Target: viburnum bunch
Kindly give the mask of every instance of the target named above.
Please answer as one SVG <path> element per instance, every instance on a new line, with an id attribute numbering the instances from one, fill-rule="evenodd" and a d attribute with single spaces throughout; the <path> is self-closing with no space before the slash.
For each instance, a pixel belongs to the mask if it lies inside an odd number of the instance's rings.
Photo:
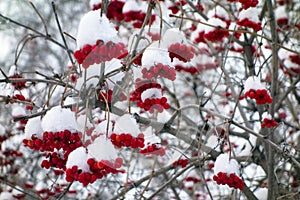
<path id="1" fill-rule="evenodd" d="M 271 104 L 272 102 L 272 97 L 271 97 L 266 89 L 265 85 L 261 83 L 259 78 L 255 76 L 251 76 L 246 79 L 244 87 L 245 91 L 245 95 L 243 96 L 250 98 L 250 99 L 254 99 L 256 100 L 256 104 Z"/>
<path id="2" fill-rule="evenodd" d="M 178 160 L 173 162 L 172 165 L 175 166 L 182 166 L 180 167 L 185 168 L 188 164 L 189 163 L 188 159 L 180 159 Z"/>
<path id="3" fill-rule="evenodd" d="M 47 169 L 53 167 L 61 169 L 65 168 L 66 161 L 70 152 L 79 147 L 83 145 L 82 144 L 79 134 L 77 130 L 78 129 L 74 113 L 67 109 L 62 108 L 59 106 L 50 109 L 43 118 L 42 121 L 38 118 L 33 118 L 29 120 L 25 127 L 25 139 L 23 140 L 23 144 L 28 147 L 36 151 L 45 152 L 44 156 L 46 159 L 42 162 L 41 166 Z"/>
<path id="4" fill-rule="evenodd" d="M 186 62 L 190 62 L 191 60 L 194 56 L 194 48 L 187 43 L 184 33 L 177 28 L 171 28 L 167 30 L 166 31 L 162 38 L 162 46 L 164 46 L 167 50 L 168 48 L 169 56 L 170 57 L 172 62 L 173 62 L 174 58 L 176 58 L 181 61 Z"/>
<path id="5" fill-rule="evenodd" d="M 66 179 L 68 182 L 77 181 L 81 182 L 85 186 L 93 183 L 98 179 L 103 178 L 106 174 L 111 174 L 121 173 L 125 171 L 118 169 L 123 165 L 123 160 L 117 156 L 113 146 L 111 142 L 105 139 L 105 136 L 100 136 L 92 143 L 86 147 L 80 147 L 71 152 L 68 158 L 66 165 Z"/>
<path id="6" fill-rule="evenodd" d="M 263 122 L 261 123 L 261 127 L 264 128 L 268 128 L 277 127 L 278 125 L 278 124 L 271 115 L 267 113 L 263 113 L 262 118 L 263 118 Z"/>
<path id="7" fill-rule="evenodd" d="M 135 86 L 136 87 L 135 91 L 131 93 L 131 95 L 130 100 L 136 102 L 136 103 L 139 107 L 144 109 L 146 111 L 150 111 L 148 112 L 153 113 L 155 109 L 159 112 L 163 112 L 164 109 L 168 109 L 171 107 L 170 106 L 167 101 L 167 98 L 163 96 L 162 91 L 163 93 L 163 90 L 160 84 L 155 82 L 145 81 L 138 79 L 137 78 Z"/>
<path id="8" fill-rule="evenodd" d="M 25 88 L 26 88 L 26 82 L 22 81 L 15 82 L 15 81 L 11 83 L 16 90 L 21 90 Z M 25 78 L 23 76 L 19 74 L 14 74 L 16 75 L 9 76 L 8 78 L 16 79 L 18 78 L 22 79 L 20 78 Z"/>
<path id="9" fill-rule="evenodd" d="M 127 51 L 124 44 L 120 41 L 117 35 L 117 32 L 113 26 L 104 14 L 101 18 L 97 10 L 95 11 L 91 11 L 87 13 L 83 16 L 81 20 L 78 29 L 77 40 L 77 46 L 78 50 L 75 51 L 74 56 L 79 64 L 82 64 L 82 67 L 86 69 L 91 65 L 112 60 L 114 58 L 121 58 L 127 55 Z M 94 33 L 91 37 L 90 33 Z"/>
<path id="10" fill-rule="evenodd" d="M 239 13 L 238 20 L 237 24 L 244 27 L 251 28 L 256 32 L 262 30 L 262 25 L 260 20 L 259 19 L 260 10 L 256 8 L 252 8 L 252 7 L 246 10 L 243 10 Z"/>
<path id="11" fill-rule="evenodd" d="M 156 41 L 146 48 L 142 56 L 141 63 L 143 68 L 142 70 L 143 78 L 148 79 L 154 79 L 160 77 L 169 79 L 173 81 L 176 79 L 176 73 L 175 68 L 172 64 L 171 62 L 171 58 L 169 57 L 169 53 L 167 49 L 159 46 L 161 45 Z"/>
<path id="12" fill-rule="evenodd" d="M 119 148 L 124 147 L 139 148 L 143 148 L 144 146 L 144 135 L 139 129 L 137 124 L 135 120 L 132 116 L 128 114 L 124 114 L 115 120 L 114 126 L 114 130 L 112 132 L 109 137 L 111 141 L 115 146 Z"/>
<path id="13" fill-rule="evenodd" d="M 215 17 L 208 19 L 207 23 L 212 25 L 216 27 L 206 26 L 205 27 L 205 31 L 203 37 L 207 40 L 211 42 L 222 42 L 224 38 L 225 38 L 229 36 L 229 32 L 226 30 L 225 30 L 227 26 L 226 22 L 225 22 L 218 18 Z"/>
<path id="14" fill-rule="evenodd" d="M 214 174 L 213 179 L 217 184 L 222 185 L 227 185 L 232 188 L 237 189 L 243 190 L 244 188 L 244 183 L 242 179 L 238 176 L 239 172 L 239 167 L 238 163 L 235 159 L 231 159 L 229 158 L 229 154 L 220 154 L 217 158 L 214 165 Z"/>
<path id="15" fill-rule="evenodd" d="M 146 10 L 147 6 L 146 2 L 140 1 L 139 2 L 132 0 L 127 0 L 124 5 L 122 11 L 124 17 L 124 21 L 127 22 L 131 22 L 133 27 L 136 28 L 141 28 L 146 16 Z M 155 20 L 156 16 L 155 14 L 151 14 L 150 18 L 147 22 L 148 25 L 151 25 Z"/>

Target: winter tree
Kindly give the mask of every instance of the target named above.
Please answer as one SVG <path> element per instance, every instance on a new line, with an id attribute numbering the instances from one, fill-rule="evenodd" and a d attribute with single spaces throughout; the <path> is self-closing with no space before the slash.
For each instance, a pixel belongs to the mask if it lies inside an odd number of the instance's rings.
<path id="1" fill-rule="evenodd" d="M 300 163 L 300 82 L 300 2 L 296 0 L 238 0 L 198 1 L 136 0 L 46 1 L 2 0 L 0 4 L 0 131 L 0 199 L 184 199 L 299 199 Z"/>

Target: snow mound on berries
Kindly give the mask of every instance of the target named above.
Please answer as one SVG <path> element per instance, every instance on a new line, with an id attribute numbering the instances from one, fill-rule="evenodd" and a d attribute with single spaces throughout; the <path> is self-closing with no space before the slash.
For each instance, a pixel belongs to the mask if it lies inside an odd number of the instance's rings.
<path id="1" fill-rule="evenodd" d="M 132 136 L 137 137 L 139 133 L 141 133 L 138 127 L 138 125 L 135 119 L 129 114 L 125 114 L 120 117 L 116 119 L 115 123 L 114 132 L 117 133 L 130 133 Z"/>
<path id="2" fill-rule="evenodd" d="M 260 22 L 259 17 L 258 17 L 260 13 L 259 9 L 251 7 L 251 8 L 246 9 L 248 10 L 242 10 L 239 14 L 238 20 L 239 19 L 241 21 L 245 19 L 248 19 L 253 22 L 258 23 Z"/>
<path id="3" fill-rule="evenodd" d="M 25 131 L 24 129 L 25 135 L 25 139 L 31 139 L 32 134 L 37 136 L 35 137 L 42 138 L 43 130 L 41 125 L 41 121 L 40 117 L 36 117 L 34 118 L 29 119 L 26 125 L 25 126 Z"/>
<path id="4" fill-rule="evenodd" d="M 227 173 L 227 175 L 234 173 L 235 175 L 239 175 L 239 166 L 238 162 L 234 159 L 230 159 L 229 161 L 229 154 L 220 154 L 217 158 L 214 164 L 214 174 L 219 174 L 217 173 L 222 172 Z"/>
<path id="5" fill-rule="evenodd" d="M 0 136 L 4 136 L 6 134 L 4 126 L 0 124 Z"/>
<path id="6" fill-rule="evenodd" d="M 66 168 L 72 168 L 72 166 L 78 166 L 78 169 L 80 169 L 85 172 L 89 172 L 89 165 L 87 164 L 88 156 L 87 150 L 83 147 L 80 147 L 74 150 L 69 154 L 68 159 L 66 163 Z"/>
<path id="7" fill-rule="evenodd" d="M 61 108 L 60 106 L 56 106 L 56 107 L 51 108 L 46 114 L 42 120 L 41 126 L 42 126 L 43 131 L 52 132 L 57 132 L 61 131 L 68 130 L 72 132 L 76 132 L 78 130 L 78 126 L 76 121 L 75 114 L 69 109 Z"/>
<path id="8" fill-rule="evenodd" d="M 220 19 L 218 18 L 212 17 L 214 18 L 210 18 L 207 22 L 207 24 L 209 24 L 213 26 L 214 26 L 216 27 L 206 26 L 205 27 L 205 33 L 211 32 L 217 29 L 215 28 L 217 27 L 226 28 L 226 23 Z"/>
<path id="9" fill-rule="evenodd" d="M 110 140 L 103 136 L 101 136 L 94 140 L 94 142 L 87 147 L 89 156 L 89 158 L 93 158 L 97 161 L 106 160 L 114 160 L 117 158 L 117 154 L 115 149 L 113 145 Z"/>
<path id="10" fill-rule="evenodd" d="M 105 43 L 109 41 L 118 42 L 119 40 L 117 36 L 117 32 L 112 23 L 109 22 L 108 18 L 104 15 L 100 16 L 100 12 L 96 10 L 97 11 L 91 11 L 85 14 L 82 18 L 79 24 L 77 36 L 77 47 L 78 49 L 83 48 L 84 45 L 88 44 L 92 45 L 96 43 L 97 40 L 101 40 Z"/>
<path id="11" fill-rule="evenodd" d="M 144 103 L 145 99 L 149 98 L 150 99 L 157 98 L 161 98 L 162 96 L 162 90 L 157 88 L 148 88 L 150 89 L 146 89 L 141 95 L 141 98 Z"/>
<path id="12" fill-rule="evenodd" d="M 155 65 L 159 63 L 163 63 L 161 64 L 166 65 L 172 66 L 171 59 L 169 56 L 169 53 L 167 49 L 161 48 L 158 42 L 157 41 L 153 43 L 148 47 L 146 49 L 143 53 L 142 60 L 142 66 L 148 68 Z"/>
<path id="13" fill-rule="evenodd" d="M 250 78 L 249 76 L 245 82 L 244 87 L 245 91 L 249 91 L 251 89 L 255 90 L 260 89 L 265 89 L 265 85 L 261 83 L 259 77 L 254 76 L 250 76 Z"/>
<path id="14" fill-rule="evenodd" d="M 183 44 L 187 43 L 186 42 L 186 39 L 184 33 L 177 28 L 171 28 L 167 30 L 166 31 L 163 36 L 162 39 L 163 46 L 167 48 L 172 44 L 178 43 Z"/>

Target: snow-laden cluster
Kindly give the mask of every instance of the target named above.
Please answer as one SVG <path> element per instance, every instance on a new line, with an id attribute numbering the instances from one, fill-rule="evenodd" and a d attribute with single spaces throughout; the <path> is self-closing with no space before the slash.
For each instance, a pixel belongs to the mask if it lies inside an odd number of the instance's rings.
<path id="1" fill-rule="evenodd" d="M 226 184 L 230 187 L 237 189 L 243 190 L 244 188 L 244 184 L 243 180 L 239 177 L 240 172 L 238 163 L 235 159 L 231 159 L 229 154 L 220 154 L 217 158 L 214 165 L 214 174 L 215 174 L 213 178 L 217 183 L 218 184 L 224 185 Z"/>
<path id="2" fill-rule="evenodd" d="M 251 99 L 255 99 L 257 105 L 258 104 L 271 104 L 272 102 L 272 98 L 269 94 L 264 83 L 261 83 L 259 77 L 253 76 L 249 76 L 245 82 L 244 86 L 245 94 L 244 96 L 249 98 Z"/>

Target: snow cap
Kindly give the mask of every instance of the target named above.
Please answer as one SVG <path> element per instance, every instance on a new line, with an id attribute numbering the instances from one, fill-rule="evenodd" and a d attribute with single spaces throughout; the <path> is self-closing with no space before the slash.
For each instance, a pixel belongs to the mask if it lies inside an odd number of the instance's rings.
<path id="1" fill-rule="evenodd" d="M 218 174 L 220 172 L 227 173 L 227 175 L 229 175 L 233 173 L 238 176 L 239 174 L 239 166 L 238 162 L 234 159 L 230 159 L 229 161 L 229 154 L 220 154 L 217 158 L 214 165 L 214 174 Z"/>
<path id="2" fill-rule="evenodd" d="M 79 129 L 76 121 L 75 114 L 69 109 L 59 107 L 61 106 L 57 106 L 52 108 L 46 113 L 46 114 L 42 120 L 41 126 L 42 126 L 43 131 L 52 132 L 58 132 L 66 130 L 68 130 L 72 132 L 76 132 Z"/>
<path id="3" fill-rule="evenodd" d="M 88 156 L 87 150 L 83 147 L 78 147 L 69 154 L 68 159 L 66 163 L 66 168 L 72 168 L 74 166 L 78 166 L 78 169 L 80 169 L 84 172 L 89 172 L 89 165 L 87 164 Z"/>
<path id="4" fill-rule="evenodd" d="M 108 18 L 104 15 L 100 16 L 100 11 L 98 10 L 94 10 L 96 11 L 90 11 L 83 16 L 81 20 L 78 29 L 77 40 L 77 48 L 79 49 L 83 48 L 83 46 L 87 44 L 91 45 L 95 44 L 97 40 L 101 40 L 105 43 L 109 41 L 117 42 L 120 40 L 117 36 L 117 32 L 112 23 L 109 22 Z"/>
<path id="5" fill-rule="evenodd" d="M 25 139 L 31 139 L 32 134 L 33 135 L 37 135 L 35 136 L 41 139 L 42 138 L 43 130 L 41 125 L 41 121 L 40 117 L 36 117 L 34 118 L 29 119 L 26 125 L 25 126 L 25 131 L 24 129 L 25 135 Z"/>
<path id="6" fill-rule="evenodd" d="M 248 91 L 252 89 L 254 90 L 261 89 L 265 89 L 265 85 L 262 83 L 260 81 L 259 77 L 254 76 L 250 76 L 250 78 L 249 76 L 245 82 L 244 87 L 245 91 Z"/>

